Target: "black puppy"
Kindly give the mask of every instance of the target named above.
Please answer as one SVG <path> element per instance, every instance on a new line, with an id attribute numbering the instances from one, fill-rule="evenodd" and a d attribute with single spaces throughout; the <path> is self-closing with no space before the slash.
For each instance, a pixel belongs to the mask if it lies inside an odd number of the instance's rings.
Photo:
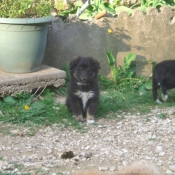
<path id="1" fill-rule="evenodd" d="M 161 88 L 162 88 L 162 100 L 165 101 L 169 98 L 168 97 L 167 90 L 174 88 L 175 88 L 175 60 L 168 60 L 158 63 L 155 67 L 153 73 L 153 80 L 152 82 L 153 86 L 152 90 L 153 92 L 153 96 L 154 100 L 158 103 L 162 103 L 161 102 L 158 97 L 158 89 Z"/>
<path id="2" fill-rule="evenodd" d="M 68 93 L 68 95 L 66 101 L 67 108 L 72 112 L 76 120 L 81 122 L 84 120 L 83 117 L 87 117 L 87 122 L 89 123 L 93 123 L 94 121 L 94 116 L 98 106 L 99 102 L 99 93 L 98 76 L 97 78 L 98 73 L 98 69 L 100 69 L 100 65 L 99 62 L 90 57 L 83 57 L 79 56 L 77 59 L 73 60 L 70 64 L 70 72 L 71 76 L 69 84 Z"/>

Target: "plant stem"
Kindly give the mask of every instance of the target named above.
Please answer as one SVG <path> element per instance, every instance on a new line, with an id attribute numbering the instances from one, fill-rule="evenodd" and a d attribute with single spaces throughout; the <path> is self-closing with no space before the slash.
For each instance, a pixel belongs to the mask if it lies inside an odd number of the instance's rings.
<path id="1" fill-rule="evenodd" d="M 134 78 L 125 78 L 120 80 L 121 81 L 129 80 L 140 81 L 145 81 L 140 79 Z"/>

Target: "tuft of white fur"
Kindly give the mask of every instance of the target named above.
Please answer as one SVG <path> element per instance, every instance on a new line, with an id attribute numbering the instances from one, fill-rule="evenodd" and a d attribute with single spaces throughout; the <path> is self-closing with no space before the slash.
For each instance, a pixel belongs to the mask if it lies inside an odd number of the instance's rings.
<path id="1" fill-rule="evenodd" d="M 87 123 L 92 124 L 96 121 L 94 120 L 87 120 Z"/>
<path id="2" fill-rule="evenodd" d="M 161 104 L 163 103 L 158 99 L 157 98 L 156 103 Z"/>
<path id="3" fill-rule="evenodd" d="M 166 95 L 162 94 L 162 100 L 165 101 L 168 99 L 168 95 Z"/>
<path id="4" fill-rule="evenodd" d="M 83 109 L 85 109 L 87 101 L 91 98 L 94 97 L 94 92 L 93 91 L 83 92 L 79 90 L 74 94 L 77 96 L 82 99 L 83 107 Z"/>

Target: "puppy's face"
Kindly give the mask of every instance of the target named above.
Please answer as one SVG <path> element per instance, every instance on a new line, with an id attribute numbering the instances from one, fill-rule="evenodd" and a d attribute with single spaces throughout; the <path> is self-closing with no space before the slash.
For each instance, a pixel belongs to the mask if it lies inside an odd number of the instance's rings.
<path id="1" fill-rule="evenodd" d="M 70 63 L 70 68 L 71 74 L 77 81 L 85 83 L 90 81 L 95 77 L 96 77 L 98 73 L 98 69 L 100 69 L 100 65 L 97 61 L 90 57 L 78 57 L 78 58 Z"/>

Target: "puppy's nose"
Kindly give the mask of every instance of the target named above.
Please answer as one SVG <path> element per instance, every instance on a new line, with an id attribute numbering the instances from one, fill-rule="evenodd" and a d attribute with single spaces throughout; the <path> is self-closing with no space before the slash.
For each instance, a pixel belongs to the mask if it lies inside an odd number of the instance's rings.
<path id="1" fill-rule="evenodd" d="M 88 79 L 86 77 L 82 77 L 82 79 L 84 82 Z"/>

